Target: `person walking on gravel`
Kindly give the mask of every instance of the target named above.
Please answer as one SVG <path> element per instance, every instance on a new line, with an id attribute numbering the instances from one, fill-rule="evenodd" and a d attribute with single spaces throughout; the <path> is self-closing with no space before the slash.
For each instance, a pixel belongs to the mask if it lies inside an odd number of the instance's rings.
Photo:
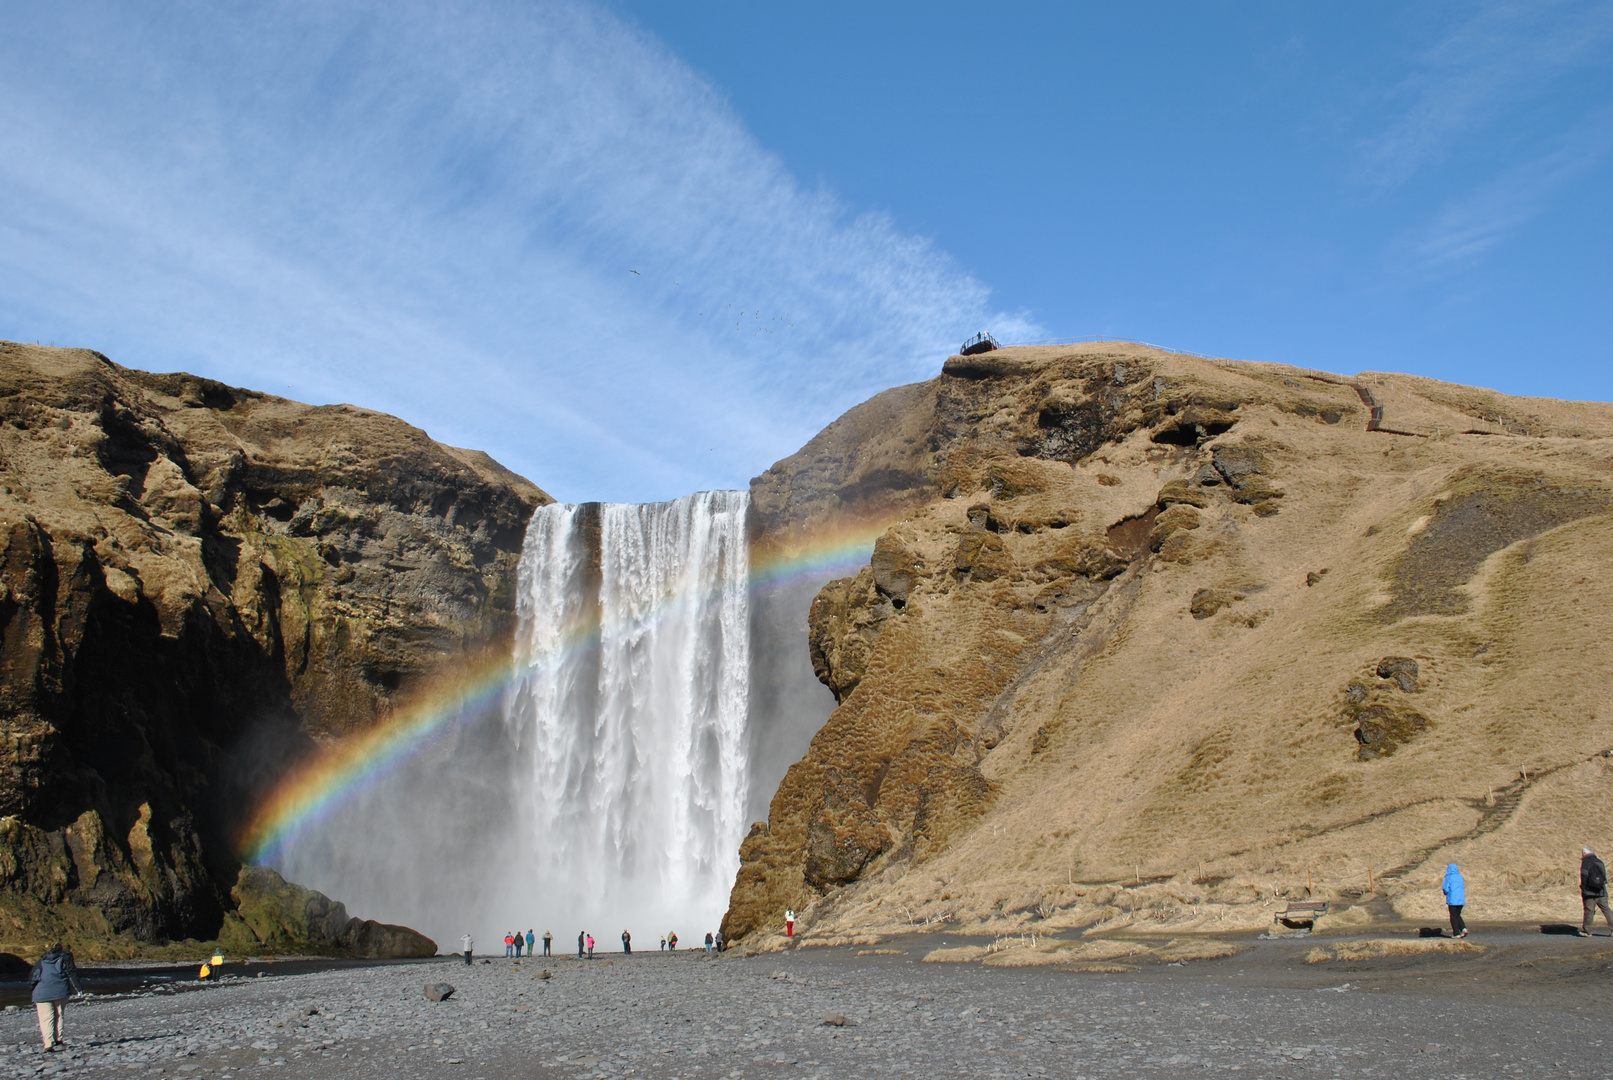
<path id="1" fill-rule="evenodd" d="M 544 954 L 546 957 L 551 956 L 552 933 L 546 930 L 543 939 Z"/>
<path id="2" fill-rule="evenodd" d="M 1608 899 L 1608 878 L 1606 866 L 1589 847 L 1583 847 L 1580 873 L 1581 891 L 1583 906 L 1583 921 L 1580 936 L 1590 937 L 1596 910 L 1600 910 L 1608 924 L 1613 930 L 1613 911 L 1610 911 Z"/>
<path id="3" fill-rule="evenodd" d="M 1448 908 L 1453 938 L 1465 938 L 1468 932 L 1461 913 L 1465 902 L 1465 883 L 1456 863 L 1448 864 L 1442 887 Z"/>
<path id="4" fill-rule="evenodd" d="M 62 1023 L 66 1003 L 72 994 L 82 994 L 73 957 L 60 943 L 55 943 L 34 966 L 31 973 L 32 992 L 45 1051 L 53 1052 L 62 1045 Z"/>
<path id="5" fill-rule="evenodd" d="M 474 940 L 468 932 L 463 935 L 461 943 L 465 964 L 470 966 L 472 963 Z"/>

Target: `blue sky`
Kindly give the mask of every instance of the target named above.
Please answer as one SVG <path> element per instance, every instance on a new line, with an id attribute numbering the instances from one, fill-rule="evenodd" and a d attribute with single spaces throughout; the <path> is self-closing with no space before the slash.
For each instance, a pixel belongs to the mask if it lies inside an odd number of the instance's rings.
<path id="1" fill-rule="evenodd" d="M 130 366 L 194 372 L 311 401 L 348 401 L 396 413 L 447 442 L 483 448 L 564 499 L 646 500 L 744 482 L 856 402 L 889 385 L 929 377 L 963 336 L 986 327 L 1008 341 L 1109 333 L 1207 353 L 1348 371 L 1391 368 L 1535 395 L 1612 399 L 1613 2 L 1388 5 L 756 4 L 604 0 L 600 3 L 0 4 L 0 337 L 95 347 Z"/>

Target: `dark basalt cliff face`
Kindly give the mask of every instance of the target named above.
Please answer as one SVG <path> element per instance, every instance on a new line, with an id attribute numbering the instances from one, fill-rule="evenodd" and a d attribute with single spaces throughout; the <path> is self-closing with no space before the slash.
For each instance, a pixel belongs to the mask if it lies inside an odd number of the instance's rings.
<path id="1" fill-rule="evenodd" d="M 46 936 L 146 942 L 218 936 L 240 870 L 231 836 L 254 792 L 312 744 L 370 726 L 412 689 L 487 649 L 507 649 L 514 619 L 514 578 L 526 522 L 548 495 L 481 453 L 447 447 L 395 418 L 343 405 L 314 407 L 181 374 L 159 375 L 122 368 L 97 353 L 0 343 L 0 816 L 0 947 L 23 951 Z"/>

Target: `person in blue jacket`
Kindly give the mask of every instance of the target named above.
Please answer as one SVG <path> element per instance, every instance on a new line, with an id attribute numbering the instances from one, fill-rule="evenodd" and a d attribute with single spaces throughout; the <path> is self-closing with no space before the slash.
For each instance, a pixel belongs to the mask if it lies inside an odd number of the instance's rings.
<path id="1" fill-rule="evenodd" d="M 34 966 L 31 974 L 32 1000 L 35 1004 L 44 1047 L 47 1052 L 54 1051 L 62 1045 L 62 1021 L 66 1003 L 72 994 L 82 994 L 75 963 L 71 953 L 58 943 L 53 945 Z"/>
<path id="2" fill-rule="evenodd" d="M 1465 938 L 1468 932 L 1462 916 L 1462 910 L 1465 904 L 1465 883 L 1457 864 L 1452 863 L 1447 866 L 1442 888 L 1448 908 L 1453 938 Z"/>

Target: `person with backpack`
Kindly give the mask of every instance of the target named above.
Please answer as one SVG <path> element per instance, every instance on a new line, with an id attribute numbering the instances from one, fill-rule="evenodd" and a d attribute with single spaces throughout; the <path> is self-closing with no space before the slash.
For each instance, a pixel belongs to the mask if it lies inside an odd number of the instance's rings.
<path id="1" fill-rule="evenodd" d="M 1442 888 L 1448 908 L 1453 938 L 1465 938 L 1468 933 L 1462 914 L 1462 909 L 1465 904 L 1465 882 L 1456 863 L 1448 864 Z"/>
<path id="2" fill-rule="evenodd" d="M 667 938 L 669 951 L 675 951 L 678 939 L 675 932 L 669 932 Z"/>
<path id="3" fill-rule="evenodd" d="M 1613 912 L 1609 909 L 1607 867 L 1589 847 L 1583 847 L 1580 878 L 1583 907 L 1583 922 L 1579 937 L 1589 937 L 1596 912 L 1598 908 L 1613 930 Z"/>
<path id="4" fill-rule="evenodd" d="M 32 992 L 45 1051 L 54 1053 L 62 1044 L 62 1026 L 65 1007 L 70 995 L 83 993 L 72 954 L 64 949 L 60 943 L 54 943 L 34 966 L 31 973 Z"/>
<path id="5" fill-rule="evenodd" d="M 714 940 L 712 933 L 709 930 L 705 935 L 704 943 L 705 947 L 705 953 L 708 958 L 713 954 Z"/>

